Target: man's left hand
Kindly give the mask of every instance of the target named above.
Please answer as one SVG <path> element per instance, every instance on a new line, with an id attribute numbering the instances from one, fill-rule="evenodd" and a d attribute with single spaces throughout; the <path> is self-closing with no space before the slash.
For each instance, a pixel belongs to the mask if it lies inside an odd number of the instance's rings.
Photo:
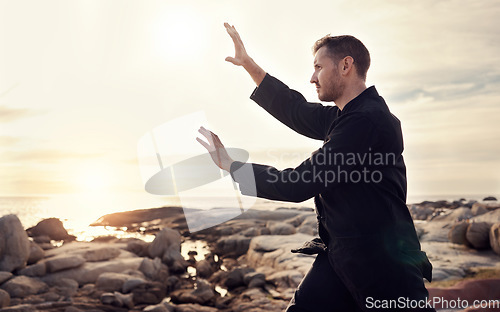
<path id="1" fill-rule="evenodd" d="M 234 160 L 229 156 L 224 146 L 216 134 L 208 130 L 203 127 L 200 127 L 199 132 L 208 140 L 208 144 L 199 138 L 195 138 L 199 143 L 205 147 L 210 154 L 215 164 L 220 168 L 227 171 L 230 171 L 230 166 Z"/>

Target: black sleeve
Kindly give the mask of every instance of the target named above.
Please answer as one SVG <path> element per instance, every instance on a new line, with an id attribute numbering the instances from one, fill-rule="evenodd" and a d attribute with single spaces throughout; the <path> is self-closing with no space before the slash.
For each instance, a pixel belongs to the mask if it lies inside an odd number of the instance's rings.
<path id="1" fill-rule="evenodd" d="M 321 148 L 314 152 L 312 156 L 295 168 L 289 168 L 281 171 L 273 167 L 264 165 L 235 162 L 231 165 L 230 172 L 234 180 L 239 183 L 241 194 L 282 201 L 300 202 L 308 199 L 338 184 L 351 182 L 351 172 L 359 170 L 360 175 L 367 164 L 366 160 L 376 139 L 377 134 L 374 123 L 360 114 L 347 114 L 342 116 L 335 128 L 329 135 L 327 140 Z M 253 177 L 248 176 L 253 170 Z"/>
<path id="2" fill-rule="evenodd" d="M 267 74 L 259 86 L 255 89 L 250 98 L 263 108 L 273 116 L 293 130 L 301 134 L 314 139 L 324 140 L 329 127 L 336 117 L 338 109 L 336 106 L 324 106 L 318 103 L 310 103 L 298 92 L 293 90 L 277 79 Z"/>

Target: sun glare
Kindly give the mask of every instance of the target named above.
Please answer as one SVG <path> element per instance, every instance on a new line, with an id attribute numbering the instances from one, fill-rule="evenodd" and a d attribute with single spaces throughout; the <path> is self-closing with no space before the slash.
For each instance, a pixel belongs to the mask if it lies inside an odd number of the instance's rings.
<path id="1" fill-rule="evenodd" d="M 111 175 L 106 168 L 98 167 L 87 167 L 81 171 L 77 179 L 78 188 L 80 192 L 87 193 L 105 192 L 111 183 Z"/>
<path id="2" fill-rule="evenodd" d="M 192 10 L 178 8 L 178 9 L 171 10 L 160 18 L 154 25 L 154 40 L 160 53 L 165 56 L 179 58 L 191 57 L 197 55 L 205 43 L 206 37 L 203 33 L 204 29 L 201 16 Z"/>

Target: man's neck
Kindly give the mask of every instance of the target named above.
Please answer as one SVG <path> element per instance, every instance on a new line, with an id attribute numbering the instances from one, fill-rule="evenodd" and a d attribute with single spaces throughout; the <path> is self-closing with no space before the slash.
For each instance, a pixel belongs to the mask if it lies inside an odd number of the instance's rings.
<path id="1" fill-rule="evenodd" d="M 366 85 L 364 81 L 362 81 L 357 84 L 346 88 L 341 97 L 335 101 L 335 105 L 342 111 L 345 106 L 345 105 L 358 96 L 365 90 L 367 89 Z"/>

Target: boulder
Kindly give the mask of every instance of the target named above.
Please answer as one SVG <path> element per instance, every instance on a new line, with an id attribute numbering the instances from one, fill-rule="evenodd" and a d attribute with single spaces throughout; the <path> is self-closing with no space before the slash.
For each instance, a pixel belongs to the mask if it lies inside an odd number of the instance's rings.
<path id="1" fill-rule="evenodd" d="M 65 298 L 69 298 L 74 296 L 77 292 L 79 287 L 78 282 L 72 279 L 64 278 L 63 278 L 53 282 L 51 285 L 56 293 L 61 296 Z"/>
<path id="2" fill-rule="evenodd" d="M 220 255 L 231 257 L 238 257 L 246 253 L 250 245 L 251 237 L 248 237 L 238 234 L 227 236 L 228 237 L 223 237 L 217 240 L 215 248 L 215 252 Z"/>
<path id="3" fill-rule="evenodd" d="M 122 293 L 128 293 L 132 291 L 136 288 L 141 287 L 147 284 L 148 283 L 145 279 L 138 277 L 128 277 L 130 278 L 126 279 L 122 287 Z"/>
<path id="4" fill-rule="evenodd" d="M 156 236 L 152 243 L 148 246 L 148 252 L 151 258 L 159 257 L 162 261 L 164 263 L 168 266 L 170 271 L 178 273 L 184 272 L 187 266 L 187 263 L 183 257 L 180 252 L 181 248 L 181 236 L 178 231 L 168 228 L 163 228 Z"/>
<path id="5" fill-rule="evenodd" d="M 10 305 L 10 297 L 9 293 L 2 289 L 0 289 L 0 309 L 6 307 Z"/>
<path id="6" fill-rule="evenodd" d="M 128 242 L 127 245 L 126 250 L 131 252 L 135 254 L 140 257 L 145 257 L 149 255 L 148 250 L 150 243 L 139 239 L 138 239 Z"/>
<path id="7" fill-rule="evenodd" d="M 2 289 L 9 293 L 10 297 L 15 298 L 23 298 L 32 295 L 43 293 L 49 289 L 48 285 L 38 279 L 25 276 L 17 276 L 2 284 L 0 287 Z"/>
<path id="8" fill-rule="evenodd" d="M 474 222 L 468 225 L 466 234 L 466 238 L 469 243 L 476 249 L 485 249 L 490 247 L 489 236 L 491 225 L 486 222 Z"/>
<path id="9" fill-rule="evenodd" d="M 243 281 L 247 286 L 249 288 L 259 287 L 263 287 L 265 284 L 265 276 L 263 273 L 255 272 L 248 272 L 250 273 L 246 273 L 243 277 Z"/>
<path id="10" fill-rule="evenodd" d="M 40 262 L 40 263 L 33 264 L 26 267 L 18 271 L 18 275 L 23 275 L 31 277 L 39 277 L 44 276 L 47 272 L 46 266 L 44 262 Z"/>
<path id="11" fill-rule="evenodd" d="M 175 306 L 175 312 L 217 312 L 220 311 L 216 308 L 207 306 L 203 306 L 199 304 L 180 304 Z"/>
<path id="12" fill-rule="evenodd" d="M 50 239 L 55 240 L 74 240 L 74 236 L 68 234 L 67 230 L 64 228 L 63 224 L 59 219 L 55 218 L 49 218 L 41 221 L 35 226 L 27 229 L 28 234 L 33 237 L 45 235 L 49 237 Z"/>
<path id="13" fill-rule="evenodd" d="M 45 254 L 44 250 L 37 244 L 34 242 L 30 241 L 29 258 L 28 256 L 27 264 L 33 264 L 44 258 Z"/>
<path id="14" fill-rule="evenodd" d="M 100 275 L 99 276 L 96 283 L 96 288 L 100 290 L 107 291 L 107 292 L 122 291 L 123 287 L 125 283 L 130 277 L 129 275 L 121 273 L 106 272 Z"/>
<path id="15" fill-rule="evenodd" d="M 496 254 L 500 255 L 500 221 L 499 223 L 495 223 L 491 228 L 489 234 L 490 241 L 490 245 L 492 249 Z"/>
<path id="16" fill-rule="evenodd" d="M 487 197 L 486 197 L 482 200 L 485 201 L 497 201 L 497 198 L 493 196 L 489 196 Z"/>
<path id="17" fill-rule="evenodd" d="M 477 203 L 472 206 L 471 211 L 473 215 L 474 216 L 478 216 L 484 214 L 488 212 L 488 209 L 483 205 Z"/>
<path id="18" fill-rule="evenodd" d="M 268 225 L 271 235 L 290 235 L 295 233 L 296 231 L 295 227 L 291 224 L 283 222 L 273 222 Z"/>
<path id="19" fill-rule="evenodd" d="M 427 220 L 434 212 L 434 208 L 425 206 L 417 205 L 411 205 L 409 209 L 411 215 L 414 220 Z"/>
<path id="20" fill-rule="evenodd" d="M 276 272 L 270 275 L 266 278 L 267 281 L 275 285 L 276 287 L 284 289 L 285 288 L 296 288 L 300 283 L 304 275 L 299 272 L 295 270 L 285 270 L 287 271 L 282 271 Z"/>
<path id="21" fill-rule="evenodd" d="M 10 272 L 0 271 L 0 285 L 2 284 L 13 276 L 14 275 Z"/>
<path id="22" fill-rule="evenodd" d="M 254 272 L 254 268 L 242 267 L 238 267 L 236 268 L 235 268 L 230 272 L 227 275 L 224 282 L 224 286 L 228 288 L 230 290 L 236 288 L 240 286 L 245 286 L 244 278 L 245 274 L 252 272 Z"/>
<path id="23" fill-rule="evenodd" d="M 202 304 L 207 303 L 215 296 L 215 292 L 210 284 L 206 281 L 202 279 L 197 279 L 197 285 L 196 289 L 181 289 L 174 291 L 170 294 L 172 302 L 177 303 L 195 303 Z"/>
<path id="24" fill-rule="evenodd" d="M 29 257 L 30 249 L 30 245 L 28 237 L 19 219 L 16 215 L 10 214 L 12 215 L 7 215 L 0 218 L 0 271 L 6 271 L 11 272 L 17 269 L 23 268 L 26 264 Z"/>
<path id="25" fill-rule="evenodd" d="M 106 261 L 115 258 L 119 256 L 121 252 L 118 248 L 110 247 L 104 247 L 96 249 L 90 250 L 89 250 L 83 253 L 82 256 L 85 260 L 91 262 Z"/>
<path id="26" fill-rule="evenodd" d="M 196 264 L 196 272 L 197 276 L 203 278 L 207 278 L 211 276 L 213 274 L 214 270 L 210 261 L 209 261 L 205 259 L 198 261 Z"/>
<path id="27" fill-rule="evenodd" d="M 147 258 L 143 258 L 138 269 L 141 272 L 148 278 L 155 281 L 164 281 L 169 275 L 169 271 L 167 265 L 163 264 L 160 258 L 155 258 L 154 260 Z"/>
<path id="28" fill-rule="evenodd" d="M 450 242 L 456 244 L 469 245 L 469 243 L 466 238 L 467 227 L 468 229 L 469 225 L 470 224 L 466 221 L 460 221 L 462 222 L 455 223 L 452 227 L 448 233 L 448 238 Z"/>
<path id="29" fill-rule="evenodd" d="M 75 268 L 79 267 L 86 262 L 84 258 L 80 256 L 60 256 L 56 257 L 47 259 L 45 263 L 46 263 L 47 271 L 51 273 L 60 271 L 68 269 Z"/>
<path id="30" fill-rule="evenodd" d="M 466 207 L 461 207 L 450 211 L 449 213 L 440 215 L 433 218 L 432 221 L 446 221 L 450 222 L 466 220 L 472 218 L 473 216 L 471 209 Z"/>

